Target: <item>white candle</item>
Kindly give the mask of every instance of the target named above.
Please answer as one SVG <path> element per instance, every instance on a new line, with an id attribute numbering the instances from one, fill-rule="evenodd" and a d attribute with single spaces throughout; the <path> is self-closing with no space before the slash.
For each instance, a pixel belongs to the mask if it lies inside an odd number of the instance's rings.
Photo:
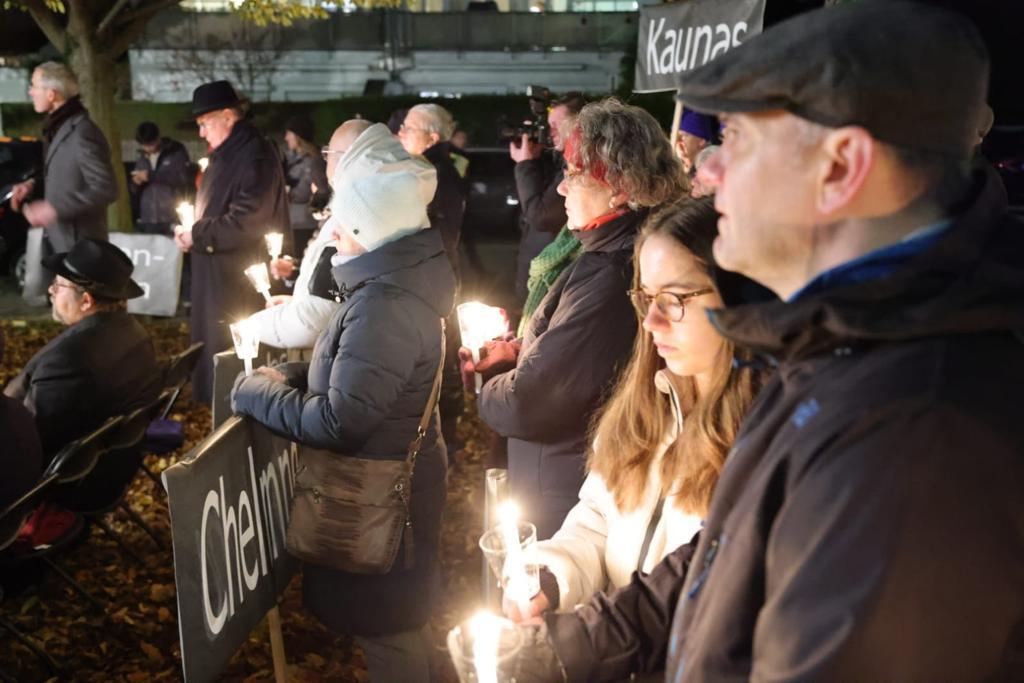
<path id="1" fill-rule="evenodd" d="M 270 281 L 269 272 L 266 264 L 261 262 L 253 265 L 245 269 L 244 273 L 256 290 L 262 294 L 266 301 L 270 302 Z"/>
<path id="2" fill-rule="evenodd" d="M 207 169 L 209 164 L 209 160 L 206 156 L 198 160 L 198 164 L 201 172 L 205 172 Z"/>
<path id="3" fill-rule="evenodd" d="M 278 259 L 282 254 L 284 234 L 277 232 L 273 232 L 265 234 L 265 239 L 269 255 L 270 255 L 271 259 Z"/>
<path id="4" fill-rule="evenodd" d="M 500 526 L 506 550 L 506 555 L 503 573 L 506 578 L 504 589 L 507 597 L 516 602 L 523 619 L 530 618 L 532 593 L 530 589 L 530 582 L 527 574 L 525 557 L 522 551 L 519 533 L 519 511 L 517 505 L 511 501 L 506 501 L 499 509 Z"/>
<path id="5" fill-rule="evenodd" d="M 194 206 L 188 202 L 184 202 L 179 204 L 176 210 L 183 230 L 188 231 L 192 230 L 195 221 L 194 216 Z"/>
<path id="6" fill-rule="evenodd" d="M 501 631 L 502 625 L 500 619 L 494 615 L 482 610 L 472 617 L 469 626 L 472 639 L 472 647 L 474 667 L 479 683 L 497 683 L 497 673 Z"/>
<path id="7" fill-rule="evenodd" d="M 458 305 L 457 311 L 462 339 L 462 343 L 471 350 L 474 365 L 480 362 L 480 350 L 484 343 L 497 337 L 504 335 L 508 331 L 507 320 L 500 309 L 477 302 L 468 302 Z M 476 372 L 475 381 L 475 393 L 480 393 L 482 386 L 482 376 Z"/>
<path id="8" fill-rule="evenodd" d="M 237 357 L 243 360 L 246 377 L 252 374 L 252 360 L 257 357 L 259 346 L 259 326 L 253 318 L 247 318 L 229 325 Z"/>

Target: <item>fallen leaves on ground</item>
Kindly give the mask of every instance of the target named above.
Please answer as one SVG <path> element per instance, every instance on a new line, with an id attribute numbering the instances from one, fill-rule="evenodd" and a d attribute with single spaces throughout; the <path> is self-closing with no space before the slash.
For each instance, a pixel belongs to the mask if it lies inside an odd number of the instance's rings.
<path id="1" fill-rule="evenodd" d="M 0 577 L 6 594 L 0 604 L 0 614 L 27 635 L 66 671 L 65 680 L 103 683 L 116 680 L 141 683 L 182 680 L 169 521 L 164 492 L 149 479 L 139 475 L 129 490 L 127 501 L 157 533 L 165 547 L 159 550 L 151 539 L 119 512 L 109 517 L 113 527 L 146 562 L 139 567 L 97 528 L 59 559 L 60 565 L 105 605 L 106 619 L 71 591 L 55 576 L 37 567 L 26 577 Z M 485 428 L 476 420 L 471 401 L 458 427 L 466 448 L 453 455 L 440 553 L 446 585 L 441 607 L 432 624 L 436 681 L 457 681 L 445 647 L 446 633 L 480 606 L 482 565 L 477 544 L 482 524 L 483 461 L 488 446 Z M 280 607 L 290 683 L 359 682 L 369 681 L 362 654 L 349 637 L 330 632 L 301 607 L 301 576 L 287 588 Z M 36 352 L 62 329 L 58 323 L 1 320 L 7 347 L 0 369 L 0 387 L 5 385 Z M 275 680 L 266 623 L 255 629 L 224 670 L 222 681 L 261 683 Z M 187 390 L 171 416 L 185 425 L 186 444 L 179 451 L 158 457 L 149 455 L 146 466 L 157 473 L 179 460 L 210 432 L 210 409 L 192 402 Z M 47 681 L 52 676 L 27 647 L 5 633 L 0 638 L 0 671 L 15 681 Z M 143 319 L 160 357 L 183 351 L 188 345 L 188 326 L 179 320 Z"/>

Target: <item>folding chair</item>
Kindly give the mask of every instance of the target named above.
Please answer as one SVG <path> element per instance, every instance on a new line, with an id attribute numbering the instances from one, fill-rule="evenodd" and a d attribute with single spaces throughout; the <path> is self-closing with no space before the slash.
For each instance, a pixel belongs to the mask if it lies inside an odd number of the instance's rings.
<path id="1" fill-rule="evenodd" d="M 29 490 L 0 513 L 0 557 L 16 540 L 25 523 L 46 496 L 56 481 L 56 476 L 52 474 L 41 479 Z M 63 672 L 56 661 L 11 622 L 0 614 L 0 629 L 6 631 L 33 652 L 52 674 L 60 676 Z M 44 555 L 38 557 L 55 569 L 55 562 Z M 72 580 L 72 587 L 78 592 L 80 586 Z M 3 590 L 0 586 L 0 603 L 3 599 Z M 63 570 L 56 568 L 59 575 L 64 575 Z M 11 680 L 8 676 L 3 675 L 4 680 Z"/>
<path id="2" fill-rule="evenodd" d="M 197 342 L 184 351 L 172 357 L 168 360 L 164 374 L 164 388 L 171 390 L 167 398 L 162 410 L 153 423 L 166 422 L 183 389 L 189 382 L 194 369 L 197 364 L 204 346 L 203 342 Z M 152 434 L 147 434 L 146 454 L 154 454 L 161 455 L 179 447 L 181 443 L 163 444 Z M 163 486 L 158 475 L 148 468 L 143 460 L 138 468 L 154 483 L 159 491 L 163 491 Z"/>
<path id="3" fill-rule="evenodd" d="M 144 564 L 143 559 L 129 547 L 106 519 L 107 514 L 119 508 L 138 526 L 148 534 L 158 548 L 163 549 L 164 545 L 157 534 L 125 500 L 125 495 L 145 455 L 143 444 L 147 428 L 165 406 L 173 390 L 167 388 L 159 397 L 122 418 L 106 440 L 106 447 L 99 453 L 94 468 L 72 481 L 64 480 L 64 484 L 54 497 L 57 502 L 68 509 L 82 514 L 95 523 L 130 557 L 140 564 Z"/>

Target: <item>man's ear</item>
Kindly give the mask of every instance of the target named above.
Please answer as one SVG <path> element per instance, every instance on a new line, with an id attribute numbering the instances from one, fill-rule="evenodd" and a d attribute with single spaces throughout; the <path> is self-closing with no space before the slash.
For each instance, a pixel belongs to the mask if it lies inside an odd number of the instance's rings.
<path id="1" fill-rule="evenodd" d="M 439 133 L 429 133 L 428 135 L 431 141 L 431 146 L 435 145 L 441 141 Z"/>
<path id="2" fill-rule="evenodd" d="M 86 291 L 82 295 L 79 305 L 81 312 L 87 312 L 96 307 L 96 300 L 90 292 Z"/>
<path id="3" fill-rule="evenodd" d="M 816 195 L 816 209 L 824 216 L 832 216 L 840 212 L 854 200 L 864 185 L 874 165 L 877 150 L 875 141 L 867 130 L 858 126 L 847 126 L 832 130 L 825 134 L 820 146 L 821 153 L 824 157 Z"/>

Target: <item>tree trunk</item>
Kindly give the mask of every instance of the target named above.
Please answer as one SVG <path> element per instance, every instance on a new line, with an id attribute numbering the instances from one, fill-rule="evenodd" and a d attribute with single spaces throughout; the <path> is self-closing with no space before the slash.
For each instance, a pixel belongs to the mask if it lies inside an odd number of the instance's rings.
<path id="1" fill-rule="evenodd" d="M 69 48 L 69 62 L 79 80 L 83 103 L 109 143 L 115 180 L 118 187 L 118 198 L 108 211 L 108 224 L 111 231 L 132 231 L 131 211 L 127 191 L 126 176 L 122 160 L 120 131 L 115 113 L 114 97 L 115 81 L 115 62 L 93 44 L 96 26 L 79 26 L 87 21 L 76 22 L 73 16 L 68 26 Z"/>

